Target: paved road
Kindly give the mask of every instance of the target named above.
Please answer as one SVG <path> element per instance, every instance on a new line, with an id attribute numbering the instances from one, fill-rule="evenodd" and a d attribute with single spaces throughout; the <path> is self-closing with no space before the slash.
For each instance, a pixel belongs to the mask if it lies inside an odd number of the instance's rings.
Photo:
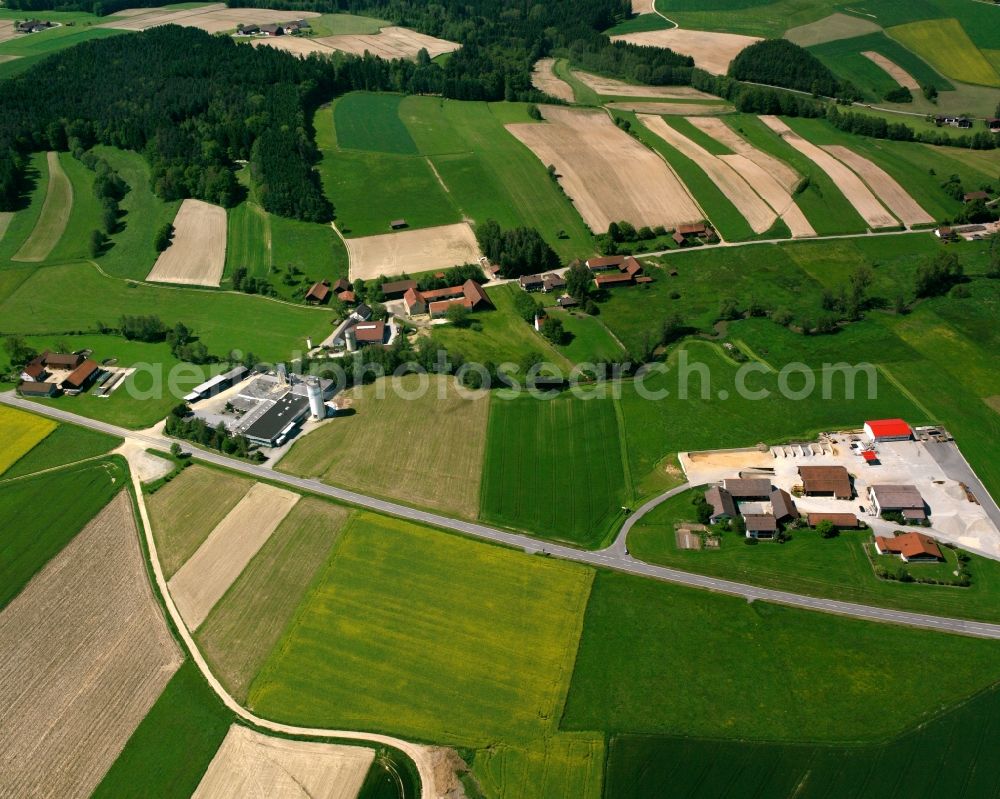
<path id="1" fill-rule="evenodd" d="M 675 488 L 646 503 L 626 521 L 627 528 L 610 547 L 600 551 L 585 551 L 563 545 L 547 543 L 538 539 L 473 522 L 456 519 L 324 484 L 317 481 L 288 475 L 212 452 L 198 450 L 196 454 L 201 460 L 252 476 L 332 498 L 350 504 L 533 553 L 541 553 L 558 558 L 668 582 L 742 597 L 750 601 L 760 600 L 872 621 L 893 623 L 985 638 L 1000 639 L 1000 625 L 889 609 L 769 589 L 650 564 L 632 558 L 625 550 L 625 534 L 645 513 L 683 488 Z M 145 443 L 151 447 L 167 449 L 172 440 L 155 434 L 137 432 L 77 415 L 49 405 L 42 405 L 22 399 L 9 392 L 0 395 L 0 402 L 58 420 Z"/>
<path id="2" fill-rule="evenodd" d="M 997 528 L 1000 529 L 1000 508 L 973 470 L 954 442 L 940 442 L 928 441 L 923 443 L 927 450 L 949 478 L 960 482 L 964 482 L 979 501 L 985 512 Z"/>

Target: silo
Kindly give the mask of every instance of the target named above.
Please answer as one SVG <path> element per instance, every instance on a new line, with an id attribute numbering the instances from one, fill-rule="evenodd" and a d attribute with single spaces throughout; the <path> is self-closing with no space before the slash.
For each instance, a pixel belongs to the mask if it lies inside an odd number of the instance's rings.
<path id="1" fill-rule="evenodd" d="M 345 331 L 345 339 L 346 347 L 348 352 L 355 352 L 357 349 L 356 333 L 353 327 Z"/>
<path id="2" fill-rule="evenodd" d="M 314 419 L 323 419 L 326 415 L 326 407 L 324 403 L 321 386 L 319 380 L 315 377 L 307 379 L 307 392 L 311 414 Z"/>

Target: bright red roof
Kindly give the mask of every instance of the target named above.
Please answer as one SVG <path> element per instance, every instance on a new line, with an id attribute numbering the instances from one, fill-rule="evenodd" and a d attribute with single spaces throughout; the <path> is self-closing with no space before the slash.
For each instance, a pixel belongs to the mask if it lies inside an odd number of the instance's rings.
<path id="1" fill-rule="evenodd" d="M 912 431 L 909 425 L 902 419 L 885 419 L 881 420 L 873 420 L 865 423 L 875 437 L 888 437 L 911 436 Z"/>
<path id="2" fill-rule="evenodd" d="M 878 456 L 876 452 L 869 450 L 862 452 L 862 455 L 865 461 L 870 462 L 878 460 Z"/>

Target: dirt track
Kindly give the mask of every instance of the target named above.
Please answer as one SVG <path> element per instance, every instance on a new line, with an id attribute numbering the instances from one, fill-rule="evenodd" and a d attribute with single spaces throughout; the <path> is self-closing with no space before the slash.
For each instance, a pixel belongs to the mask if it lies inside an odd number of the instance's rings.
<path id="1" fill-rule="evenodd" d="M 128 493 L 122 490 L 28 585 L 0 615 L 0 795 L 14 797 L 56 797 L 66 799 L 89 797 L 183 660 L 150 589 Z"/>
<path id="2" fill-rule="evenodd" d="M 477 263 L 481 255 L 475 235 L 468 223 L 463 223 L 350 239 L 345 240 L 350 256 L 350 279 L 372 280 L 384 275 L 388 277 L 405 273 L 415 273 L 470 263 Z"/>
<path id="3" fill-rule="evenodd" d="M 822 148 L 844 163 L 858 174 L 885 205 L 908 227 L 923 224 L 932 224 L 935 220 L 920 207 L 910 194 L 891 176 L 875 163 L 844 146 L 830 145 Z"/>
<path id="4" fill-rule="evenodd" d="M 299 499 L 299 495 L 264 483 L 256 483 L 213 531 L 195 553 L 169 581 L 168 586 L 176 604 L 189 629 L 196 630 L 216 604 L 271 535 Z"/>
<path id="5" fill-rule="evenodd" d="M 759 166 L 776 180 L 789 192 L 794 191 L 802 177 L 790 166 L 776 157 L 753 146 L 723 121 L 717 118 L 701 117 L 690 117 L 688 121 L 723 145 L 737 154 L 742 155 Z"/>
<path id="6" fill-rule="evenodd" d="M 573 88 L 554 73 L 555 58 L 543 58 L 536 62 L 532 71 L 532 85 L 537 89 L 553 97 L 572 103 L 575 99 Z"/>
<path id="7" fill-rule="evenodd" d="M 660 30 L 612 36 L 612 41 L 626 41 L 636 45 L 668 48 L 678 53 L 692 56 L 697 67 L 714 74 L 725 75 L 731 62 L 739 52 L 761 39 L 756 37 L 732 34 L 674 28 L 666 30 Z"/>
<path id="8" fill-rule="evenodd" d="M 760 117 L 763 122 L 789 144 L 811 160 L 825 172 L 854 207 L 871 229 L 887 228 L 898 226 L 900 222 L 886 210 L 871 191 L 854 172 L 823 149 L 801 137 L 777 117 L 765 115 Z"/>
<path id="9" fill-rule="evenodd" d="M 243 799 L 247 797 L 265 797 L 273 799 L 356 799 L 374 758 L 375 751 L 369 748 L 287 740 L 263 735 L 241 726 L 232 725 L 191 799 Z"/>
<path id="10" fill-rule="evenodd" d="M 582 82 L 600 95 L 605 96 L 704 100 L 718 100 L 719 98 L 688 86 L 664 86 L 636 85 L 574 69 L 574 74 Z"/>
<path id="11" fill-rule="evenodd" d="M 658 116 L 639 115 L 638 119 L 650 130 L 684 155 L 692 160 L 702 169 L 743 216 L 756 234 L 760 234 L 768 230 L 777 220 L 777 213 L 762 199 L 730 164 L 712 154 L 674 129 Z"/>
<path id="12" fill-rule="evenodd" d="M 173 223 L 175 230 L 172 244 L 160 254 L 146 280 L 180 284 L 218 287 L 224 270 L 227 238 L 227 214 L 224 208 L 195 199 L 184 199 Z"/>
<path id="13" fill-rule="evenodd" d="M 908 88 L 912 91 L 920 91 L 920 84 L 907 72 L 882 54 L 872 51 L 865 51 L 860 54 L 870 60 L 882 69 L 902 87 Z"/>
<path id="14" fill-rule="evenodd" d="M 597 233 L 605 232 L 612 221 L 628 221 L 637 227 L 662 225 L 668 228 L 704 220 L 704 214 L 679 178 L 661 158 L 615 125 L 606 113 L 546 106 L 542 112 L 548 124 L 508 124 L 506 129 L 533 151 L 543 164 L 555 166 L 562 186 L 591 230 Z"/>

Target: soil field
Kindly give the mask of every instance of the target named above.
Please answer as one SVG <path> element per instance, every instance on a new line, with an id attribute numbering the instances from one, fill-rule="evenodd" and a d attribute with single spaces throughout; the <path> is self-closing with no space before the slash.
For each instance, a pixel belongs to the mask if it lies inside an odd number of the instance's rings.
<path id="1" fill-rule="evenodd" d="M 186 468 L 182 473 L 147 500 L 157 550 L 165 576 L 169 579 L 194 554 L 211 532 L 237 504 L 254 484 L 251 480 L 221 471 L 196 465 Z"/>
<path id="2" fill-rule="evenodd" d="M 368 52 L 375 56 L 388 60 L 397 59 L 415 59 L 421 49 L 426 49 L 431 58 L 460 49 L 460 44 L 419 33 L 410 29 L 396 26 L 383 27 L 377 34 L 344 34 L 321 37 L 298 37 L 292 36 L 268 37 L 250 40 L 254 46 L 271 46 L 301 55 L 307 55 L 314 52 L 325 53 L 336 51 L 358 55 Z M 297 17 L 302 15 L 294 12 Z"/>
<path id="3" fill-rule="evenodd" d="M 227 214 L 224 208 L 194 199 L 184 199 L 173 223 L 175 230 L 172 244 L 160 254 L 146 280 L 181 284 L 218 287 L 224 271 L 227 239 Z"/>
<path id="4" fill-rule="evenodd" d="M 713 155 L 702 147 L 673 128 L 660 116 L 639 115 L 639 120 L 654 133 L 697 164 L 733 204 L 750 225 L 752 230 L 758 235 L 770 229 L 777 219 L 777 214 L 728 163 Z"/>
<path id="5" fill-rule="evenodd" d="M 881 27 L 873 21 L 840 13 L 835 13 L 820 20 L 790 29 L 785 33 L 784 38 L 802 47 L 808 47 L 831 41 L 852 38 L 869 34 L 881 32 Z"/>
<path id="6" fill-rule="evenodd" d="M 669 228 L 703 220 L 704 214 L 676 174 L 662 159 L 619 128 L 603 112 L 565 109 L 549 106 L 543 110 L 548 124 L 514 124 L 505 126 L 511 133 L 532 150 L 542 163 L 556 167 L 560 183 L 594 233 L 604 233 L 613 221 L 628 221 L 637 227 L 662 225 Z"/>
<path id="7" fill-rule="evenodd" d="M 218 3 L 179 10 L 167 8 L 133 9 L 115 13 L 115 19 L 100 26 L 121 30 L 140 31 L 162 25 L 172 24 L 198 28 L 212 34 L 235 30 L 238 24 L 263 24 L 287 22 L 293 19 L 312 18 L 321 16 L 315 12 L 262 9 L 228 8 L 225 4 Z"/>
<path id="8" fill-rule="evenodd" d="M 801 176 L 790 166 L 778 158 L 754 146 L 731 128 L 722 120 L 716 118 L 690 117 L 687 121 L 736 154 L 742 155 L 759 166 L 781 184 L 788 192 L 792 192 L 800 182 Z"/>
<path id="9" fill-rule="evenodd" d="M 861 53 L 862 56 L 866 57 L 882 69 L 894 80 L 901 86 L 909 89 L 912 91 L 920 91 L 920 84 L 908 73 L 889 59 L 881 54 L 873 51 L 866 51 Z"/>
<path id="10" fill-rule="evenodd" d="M 631 10 L 633 14 L 641 14 L 654 13 L 654 4 L 653 0 L 631 0 Z"/>
<path id="11" fill-rule="evenodd" d="M 815 237 L 816 232 L 789 192 L 765 169 L 745 156 L 738 154 L 720 156 L 721 160 L 728 164 L 773 208 L 778 211 L 782 219 L 786 223 L 793 238 Z"/>
<path id="12" fill-rule="evenodd" d="M 2 43 L 15 38 L 17 35 L 14 31 L 14 20 L 0 20 L 0 43 Z"/>
<path id="13" fill-rule="evenodd" d="M 319 799 L 356 799 L 374 758 L 375 751 L 369 748 L 288 740 L 266 736 L 238 725 L 233 724 L 191 799 L 239 799 L 243 797 L 258 796 L 274 799 L 298 799 L 303 796 Z"/>
<path id="14" fill-rule="evenodd" d="M 195 553 L 176 573 L 167 585 L 188 628 L 195 631 L 272 534 L 299 499 L 298 494 L 257 482 L 216 527 Z"/>
<path id="15" fill-rule="evenodd" d="M 758 37 L 678 28 L 634 33 L 611 37 L 613 41 L 624 41 L 641 46 L 650 46 L 668 48 L 678 53 L 693 56 L 696 66 L 710 73 L 722 75 L 727 73 L 730 63 L 740 51 L 760 40 Z"/>
<path id="16" fill-rule="evenodd" d="M 663 102 L 661 103 L 639 100 L 637 101 L 619 101 L 607 103 L 606 107 L 613 110 L 632 111 L 639 113 L 662 115 L 719 115 L 729 113 L 734 110 L 732 106 L 724 104 L 706 105 L 708 104 Z"/>
<path id="17" fill-rule="evenodd" d="M 198 630 L 198 641 L 214 672 L 238 701 L 245 701 L 249 685 L 286 628 L 320 566 L 325 562 L 349 514 L 346 508 L 306 496 L 299 501 L 218 603 Z"/>
<path id="18" fill-rule="evenodd" d="M 183 660 L 150 589 L 128 492 L 122 491 L 26 588 L 0 615 L 0 795 L 17 796 L 89 797 Z"/>
<path id="19" fill-rule="evenodd" d="M 574 103 L 575 99 L 572 87 L 556 75 L 554 70 L 555 58 L 542 58 L 535 63 L 532 70 L 532 84 L 535 88 L 552 96 L 570 103 Z"/>
<path id="20" fill-rule="evenodd" d="M 821 149 L 796 133 L 777 117 L 764 115 L 760 117 L 761 121 L 790 145 L 808 158 L 826 173 L 866 222 L 871 229 L 896 227 L 899 223 L 881 204 L 870 190 L 853 171 Z"/>
<path id="21" fill-rule="evenodd" d="M 56 429 L 56 423 L 45 418 L 4 406 L 0 408 L 0 443 L 0 476 L 7 470 Z"/>
<path id="22" fill-rule="evenodd" d="M 463 222 L 455 224 L 351 239 L 347 239 L 347 245 L 350 255 L 350 279 L 372 280 L 382 276 L 392 276 L 404 273 L 417 273 L 470 263 L 477 263 L 482 255 L 470 224 Z"/>
<path id="23" fill-rule="evenodd" d="M 892 177 L 875 163 L 844 146 L 838 145 L 827 145 L 822 148 L 848 166 L 863 180 L 894 215 L 908 227 L 916 225 L 931 224 L 935 221 L 927 212 L 923 210 L 903 187 Z"/>
<path id="24" fill-rule="evenodd" d="M 574 69 L 573 74 L 581 81 L 600 95 L 612 97 L 629 97 L 704 100 L 719 100 L 716 96 L 702 92 L 689 86 L 658 86 L 629 84 L 622 81 Z"/>
<path id="25" fill-rule="evenodd" d="M 467 518 L 476 517 L 489 409 L 488 393 L 476 393 L 471 400 L 458 395 L 448 378 L 437 378 L 423 395 L 409 400 L 393 391 L 393 380 L 387 379 L 340 394 L 337 401 L 349 403 L 355 414 L 336 419 L 300 439 L 278 465 L 279 470 L 436 509 Z M 403 392 L 416 392 L 420 384 L 418 376 L 406 376 L 397 382 Z"/>
<path id="26" fill-rule="evenodd" d="M 12 260 L 26 262 L 40 262 L 45 260 L 52 251 L 65 231 L 73 204 L 73 195 L 72 186 L 59 161 L 58 152 L 47 152 L 47 161 L 49 177 L 47 190 L 40 214 L 31 233 L 16 254 L 12 256 Z"/>

